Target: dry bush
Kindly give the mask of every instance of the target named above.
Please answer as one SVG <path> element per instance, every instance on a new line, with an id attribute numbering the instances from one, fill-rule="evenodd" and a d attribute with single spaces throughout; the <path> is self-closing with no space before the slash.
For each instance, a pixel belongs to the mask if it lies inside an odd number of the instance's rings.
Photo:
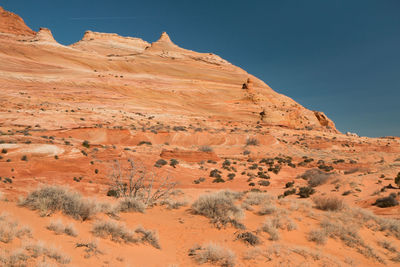
<path id="1" fill-rule="evenodd" d="M 396 198 L 396 193 L 391 193 L 389 196 L 376 199 L 375 203 L 372 204 L 375 205 L 381 208 L 391 207 L 399 205 L 399 203 Z"/>
<path id="2" fill-rule="evenodd" d="M 84 258 L 89 258 L 93 256 L 97 256 L 99 254 L 103 254 L 103 253 L 98 247 L 98 242 L 96 241 L 91 241 L 87 242 L 79 242 L 75 244 L 76 249 L 77 248 L 81 248 L 81 247 L 85 248 L 84 251 L 85 253 Z"/>
<path id="3" fill-rule="evenodd" d="M 0 242 L 6 243 L 10 242 L 16 238 L 21 238 L 26 235 L 30 236 L 31 234 L 31 230 L 29 227 L 25 226 L 20 226 L 18 222 L 13 220 L 8 214 L 3 212 L 0 216 Z"/>
<path id="4" fill-rule="evenodd" d="M 270 203 L 264 203 L 261 207 L 258 213 L 260 215 L 268 215 L 276 213 L 279 210 L 274 204 Z"/>
<path id="5" fill-rule="evenodd" d="M 397 248 L 394 246 L 393 246 L 391 242 L 387 240 L 381 240 L 383 241 L 379 241 L 378 244 L 382 247 L 389 251 L 394 253 L 397 252 Z"/>
<path id="6" fill-rule="evenodd" d="M 345 224 L 341 222 L 328 219 L 324 219 L 320 224 L 321 227 L 323 231 L 325 231 L 326 235 L 332 238 L 336 238 L 336 237 L 342 240 L 346 245 L 350 247 L 354 247 L 358 245 L 363 245 L 363 242 L 361 238 L 358 234 L 358 226 L 354 224 Z"/>
<path id="7" fill-rule="evenodd" d="M 269 234 L 269 239 L 273 241 L 276 241 L 280 239 L 280 236 L 277 225 L 271 220 L 268 219 L 261 227 L 260 230 Z"/>
<path id="8" fill-rule="evenodd" d="M 350 208 L 345 211 L 346 212 L 345 216 L 351 218 L 373 230 L 385 232 L 389 236 L 393 236 L 400 240 L 400 221 L 395 219 L 387 218 L 375 215 L 374 213 L 368 210 L 363 209 L 359 208 Z"/>
<path id="9" fill-rule="evenodd" d="M 248 138 L 246 141 L 246 146 L 255 146 L 259 145 L 259 143 L 258 139 L 254 138 Z"/>
<path id="10" fill-rule="evenodd" d="M 251 232 L 239 232 L 241 233 L 237 233 L 235 241 L 236 240 L 240 240 L 249 245 L 254 246 L 260 244 L 261 242 L 260 238 L 255 234 L 254 234 Z"/>
<path id="11" fill-rule="evenodd" d="M 391 261 L 396 262 L 400 262 L 400 253 L 397 253 L 397 255 L 395 257 L 391 258 Z"/>
<path id="12" fill-rule="evenodd" d="M 52 221 L 47 227 L 47 229 L 52 231 L 56 233 L 57 234 L 66 234 L 70 236 L 76 237 L 78 234 L 76 229 L 74 225 L 73 224 L 69 224 L 65 226 L 61 220 L 56 220 L 58 221 Z"/>
<path id="13" fill-rule="evenodd" d="M 222 247 L 216 244 L 211 243 L 203 246 L 195 245 L 189 252 L 189 256 L 192 256 L 198 264 L 210 263 L 216 265 L 227 267 L 231 267 L 235 266 L 236 258 L 235 254 L 230 250 Z"/>
<path id="14" fill-rule="evenodd" d="M 62 264 L 66 264 L 70 263 L 71 260 L 69 256 L 65 255 L 57 249 L 53 247 L 49 247 L 44 244 L 45 243 L 38 241 L 40 242 L 28 244 L 24 248 L 25 250 L 30 253 L 30 256 L 34 258 L 43 257 L 47 257 L 56 261 L 57 263 Z"/>
<path id="15" fill-rule="evenodd" d="M 332 174 L 330 174 L 314 168 L 314 169 L 307 170 L 307 171 L 297 177 L 300 178 L 307 180 L 309 186 L 314 187 L 321 185 L 327 182 L 332 176 Z"/>
<path id="16" fill-rule="evenodd" d="M 155 205 L 169 198 L 177 183 L 170 181 L 170 177 L 160 178 L 155 178 L 155 174 L 151 172 L 147 172 L 142 164 L 135 164 L 133 160 L 130 159 L 126 162 L 121 162 L 115 161 L 112 166 L 112 170 L 109 176 L 111 182 L 108 196 L 111 191 L 113 196 L 117 197 L 123 197 L 137 200 L 142 202 L 147 206 Z"/>
<path id="17" fill-rule="evenodd" d="M 240 194 L 230 191 L 225 190 L 213 193 L 202 195 L 192 204 L 191 208 L 193 213 L 201 215 L 211 219 L 211 222 L 219 228 L 222 226 L 226 226 L 229 222 L 233 225 L 238 225 L 238 220 L 243 217 L 243 210 L 239 207 L 235 205 L 234 200 L 240 197 Z"/>
<path id="18" fill-rule="evenodd" d="M 109 237 L 112 241 L 117 242 L 121 242 L 123 241 L 127 243 L 147 243 L 160 250 L 159 240 L 158 242 L 158 236 L 156 232 L 144 229 L 143 227 L 139 226 L 133 231 L 126 228 L 124 224 L 113 222 L 115 221 L 97 221 L 92 228 L 92 233 L 96 236 L 104 238 Z"/>
<path id="19" fill-rule="evenodd" d="M 273 198 L 272 196 L 265 192 L 249 192 L 246 197 L 246 199 L 242 202 L 244 203 L 251 206 L 255 205 L 259 205 L 265 202 L 268 202 L 272 200 Z"/>
<path id="20" fill-rule="evenodd" d="M 64 187 L 56 186 L 46 186 L 41 188 L 37 189 L 29 194 L 26 198 L 21 201 L 20 205 L 27 207 L 33 210 L 39 210 L 42 216 L 48 215 L 57 211 L 62 211 L 66 215 L 70 216 L 75 219 L 79 220 L 86 220 L 91 218 L 97 211 L 96 204 L 92 201 L 83 198 L 79 193 L 71 191 Z"/>
<path id="21" fill-rule="evenodd" d="M 23 250 L 22 249 L 18 249 L 9 254 L 4 253 L 0 254 L 0 265 L 6 267 L 20 267 L 27 266 L 26 263 L 29 258 L 29 256 L 25 254 Z"/>
<path id="22" fill-rule="evenodd" d="M 189 203 L 186 201 L 182 201 L 170 199 L 166 199 L 159 204 L 167 207 L 167 209 L 179 209 L 179 208 L 187 205 Z"/>
<path id="23" fill-rule="evenodd" d="M 145 203 L 138 199 L 126 197 L 120 201 L 117 207 L 117 211 L 120 212 L 137 212 L 144 213 L 147 207 Z"/>
<path id="24" fill-rule="evenodd" d="M 318 209 L 326 211 L 338 211 L 343 209 L 344 207 L 344 203 L 342 199 L 332 196 L 328 197 L 317 197 L 313 199 L 314 204 L 315 202 L 315 207 Z"/>
<path id="25" fill-rule="evenodd" d="M 324 230 L 320 229 L 314 229 L 309 232 L 307 238 L 310 241 L 312 241 L 318 244 L 325 244 L 327 240 L 327 234 Z"/>
<path id="26" fill-rule="evenodd" d="M 198 150 L 202 152 L 213 152 L 213 148 L 209 146 L 200 146 Z"/>

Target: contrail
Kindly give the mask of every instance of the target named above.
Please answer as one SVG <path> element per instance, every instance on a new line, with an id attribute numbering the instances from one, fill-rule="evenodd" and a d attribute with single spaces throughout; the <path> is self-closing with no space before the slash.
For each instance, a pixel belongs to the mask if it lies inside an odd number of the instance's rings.
<path id="1" fill-rule="evenodd" d="M 139 19 L 147 17 L 148 16 L 134 16 L 124 17 L 120 16 L 122 17 L 73 17 L 68 19 L 71 20 L 116 20 L 123 19 L 127 20 L 134 19 Z"/>

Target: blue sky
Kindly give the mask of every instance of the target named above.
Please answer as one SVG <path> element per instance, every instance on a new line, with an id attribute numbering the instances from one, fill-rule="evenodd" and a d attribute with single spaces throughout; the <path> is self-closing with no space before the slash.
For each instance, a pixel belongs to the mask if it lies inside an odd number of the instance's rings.
<path id="1" fill-rule="evenodd" d="M 310 109 L 324 111 L 335 123 L 341 132 L 352 131 L 364 136 L 384 136 L 393 135 L 400 136 L 400 0 L 268 0 L 261 1 L 212 0 L 191 1 L 187 0 L 149 1 L 119 0 L 110 1 L 100 0 L 95 1 L 73 0 L 66 1 L 48 0 L 0 0 L 1 6 L 20 15 L 32 29 L 37 30 L 41 27 L 47 27 L 51 29 L 56 40 L 63 44 L 70 44 L 80 40 L 86 30 L 117 33 L 121 35 L 139 37 L 150 42 L 157 40 L 162 31 L 167 31 L 173 41 L 182 47 L 201 52 L 213 52 L 263 80 L 275 90 L 288 96 Z"/>

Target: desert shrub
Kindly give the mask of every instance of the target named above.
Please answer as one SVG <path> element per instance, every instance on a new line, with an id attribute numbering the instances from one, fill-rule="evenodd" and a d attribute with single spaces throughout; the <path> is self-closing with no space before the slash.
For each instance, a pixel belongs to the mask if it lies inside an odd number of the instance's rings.
<path id="1" fill-rule="evenodd" d="M 90 148 L 90 146 L 89 142 L 90 141 L 84 140 L 82 144 L 82 146 L 87 147 L 85 148 Z"/>
<path id="2" fill-rule="evenodd" d="M 154 165 L 155 167 L 160 168 L 165 165 L 169 163 L 167 161 L 163 159 L 159 159 L 159 161 L 158 159 Z"/>
<path id="3" fill-rule="evenodd" d="M 223 173 L 221 171 L 217 169 L 213 169 L 212 171 L 211 169 L 209 176 L 215 178 L 219 178 L 222 176 L 219 174 Z"/>
<path id="4" fill-rule="evenodd" d="M 298 195 L 302 198 L 307 198 L 311 195 L 315 193 L 315 189 L 311 188 L 313 187 L 308 186 L 306 187 L 300 187 L 299 190 Z"/>
<path id="5" fill-rule="evenodd" d="M 246 141 L 246 145 L 249 146 L 255 146 L 259 145 L 259 143 L 258 139 L 254 138 L 248 138 Z"/>
<path id="6" fill-rule="evenodd" d="M 289 195 L 296 194 L 296 188 L 292 188 L 294 189 L 285 190 L 283 194 L 284 197 L 285 195 L 285 197 Z"/>
<path id="7" fill-rule="evenodd" d="M 199 264 L 210 263 L 213 265 L 217 265 L 225 267 L 231 267 L 235 266 L 235 255 L 233 252 L 218 245 L 210 243 L 210 244 L 203 246 L 196 245 L 191 249 L 189 251 L 189 256 L 193 257 L 195 261 Z"/>
<path id="8" fill-rule="evenodd" d="M 313 201 L 315 204 L 316 208 L 321 210 L 328 211 L 336 211 L 341 210 L 344 208 L 344 204 L 342 199 L 335 197 L 317 197 L 313 199 Z"/>
<path id="9" fill-rule="evenodd" d="M 24 154 L 21 158 L 22 161 L 28 161 L 28 157 L 25 155 Z"/>
<path id="10" fill-rule="evenodd" d="M 258 181 L 258 184 L 261 186 L 269 186 L 270 184 L 270 182 L 265 180 L 262 180 Z"/>
<path id="11" fill-rule="evenodd" d="M 400 188 L 400 171 L 395 178 L 394 181 L 396 185 Z"/>
<path id="12" fill-rule="evenodd" d="M 227 176 L 229 180 L 233 180 L 236 175 L 234 174 L 236 173 L 229 173 Z"/>
<path id="13" fill-rule="evenodd" d="M 394 253 L 397 252 L 397 248 L 394 246 L 393 245 L 390 241 L 386 240 L 381 240 L 383 241 L 379 241 L 378 244 L 382 247 L 389 251 Z"/>
<path id="14" fill-rule="evenodd" d="M 217 177 L 211 182 L 216 183 L 223 183 L 226 181 L 221 177 Z"/>
<path id="15" fill-rule="evenodd" d="M 166 199 L 159 204 L 167 207 L 167 209 L 179 209 L 179 208 L 187 205 L 187 203 L 186 201 L 182 201 L 170 199 Z"/>
<path id="16" fill-rule="evenodd" d="M 134 161 L 129 159 L 127 162 L 122 162 L 114 161 L 114 165 L 112 167 L 112 171 L 109 177 L 110 181 L 110 187 L 107 195 L 112 195 L 116 197 L 124 197 L 139 200 L 147 206 L 155 205 L 168 198 L 175 187 L 177 183 L 170 181 L 170 177 L 160 178 L 155 178 L 155 174 L 146 171 L 143 165 L 139 164 L 140 165 L 135 164 Z M 156 187 L 155 182 L 158 182 Z"/>
<path id="17" fill-rule="evenodd" d="M 235 197 L 230 191 L 219 191 L 219 192 L 208 194 L 202 195 L 192 204 L 191 208 L 194 214 L 202 215 L 210 219 L 212 223 L 218 227 L 225 226 L 229 223 L 234 224 L 239 219 L 243 216 L 243 212 L 241 208 L 235 205 L 234 201 Z"/>
<path id="18" fill-rule="evenodd" d="M 267 193 L 263 192 L 249 192 L 246 197 L 246 199 L 242 202 L 248 205 L 259 205 L 265 202 L 269 201 L 273 199 L 273 197 Z"/>
<path id="19" fill-rule="evenodd" d="M 31 231 L 29 227 L 24 226 L 20 226 L 18 222 L 13 220 L 8 214 L 3 212 L 0 216 L 0 242 L 7 243 L 11 242 L 16 238 L 21 238 L 26 235 L 30 236 L 31 235 Z"/>
<path id="20" fill-rule="evenodd" d="M 318 168 L 325 171 L 325 172 L 329 172 L 334 169 L 333 167 L 328 165 L 323 164 L 319 164 L 321 165 L 318 165 Z"/>
<path id="21" fill-rule="evenodd" d="M 42 216 L 58 211 L 62 211 L 66 215 L 70 216 L 75 219 L 79 219 L 84 220 L 90 219 L 96 212 L 96 207 L 95 203 L 88 200 L 82 198 L 82 197 L 79 193 L 70 191 L 64 187 L 54 186 L 45 186 L 34 191 L 28 194 L 26 198 L 21 201 L 20 205 L 27 207 L 33 210 L 39 210 Z"/>
<path id="22" fill-rule="evenodd" d="M 200 183 L 205 181 L 205 178 L 203 177 L 201 177 L 193 181 L 193 183 L 197 184 L 201 184 Z"/>
<path id="23" fill-rule="evenodd" d="M 23 250 L 19 249 L 9 254 L 0 253 L 0 265 L 6 267 L 21 267 L 26 266 L 26 263 L 29 258 L 29 257 Z"/>
<path id="24" fill-rule="evenodd" d="M 240 240 L 249 245 L 254 246 L 260 244 L 261 242 L 260 238 L 256 235 L 251 232 L 247 232 L 249 231 L 245 232 L 241 232 L 236 235 L 236 240 Z"/>
<path id="25" fill-rule="evenodd" d="M 76 230 L 74 225 L 72 224 L 67 225 L 65 226 L 61 220 L 56 221 L 52 221 L 46 228 L 56 233 L 57 234 L 66 234 L 75 237 L 77 236 L 77 230 Z"/>
<path id="26" fill-rule="evenodd" d="M 66 264 L 70 263 L 71 260 L 69 256 L 63 254 L 58 250 L 53 247 L 49 247 L 44 244 L 44 243 L 40 241 L 36 243 L 32 243 L 25 246 L 24 249 L 30 253 L 33 258 L 37 258 L 42 257 L 45 259 L 45 257 L 51 258 L 60 264 Z"/>
<path id="27" fill-rule="evenodd" d="M 288 182 L 285 184 L 285 188 L 289 188 L 293 186 L 294 185 L 294 181 L 290 181 L 292 182 Z"/>
<path id="28" fill-rule="evenodd" d="M 1 151 L 1 153 L 6 154 L 7 154 L 8 150 L 7 152 L 7 149 L 3 148 Z"/>
<path id="29" fill-rule="evenodd" d="M 171 167 L 176 168 L 176 165 L 180 164 L 179 163 L 179 161 L 175 159 L 170 159 L 170 166 L 173 166 Z"/>
<path id="30" fill-rule="evenodd" d="M 316 242 L 314 243 L 321 244 L 325 244 L 327 240 L 327 236 L 326 232 L 321 229 L 314 229 L 309 232 L 307 237 L 309 241 Z"/>
<path id="31" fill-rule="evenodd" d="M 199 149 L 199 151 L 204 152 L 213 152 L 213 151 L 212 147 L 208 146 L 200 146 Z"/>
<path id="32" fill-rule="evenodd" d="M 278 209 L 273 203 L 269 202 L 264 202 L 266 203 L 263 203 L 258 213 L 260 215 L 267 215 L 275 213 Z"/>
<path id="33" fill-rule="evenodd" d="M 98 221 L 93 224 L 92 228 L 92 232 L 94 236 L 105 238 L 109 237 L 112 241 L 116 242 L 135 243 L 148 243 L 154 247 L 160 249 L 160 246 L 158 242 L 158 236 L 156 232 L 147 230 L 140 226 L 135 229 L 134 231 L 127 229 L 125 225 L 121 223 L 117 223 L 113 221 Z"/>
<path id="34" fill-rule="evenodd" d="M 119 201 L 117 208 L 119 212 L 137 212 L 144 213 L 147 207 L 145 203 L 138 199 L 127 197 Z"/>
<path id="35" fill-rule="evenodd" d="M 274 166 L 272 166 L 268 168 L 268 171 L 270 171 L 274 173 L 274 174 L 278 174 L 279 173 L 281 169 L 281 165 L 277 164 Z"/>
<path id="36" fill-rule="evenodd" d="M 314 187 L 321 185 L 325 183 L 331 178 L 331 174 L 328 174 L 317 169 L 312 169 L 308 170 L 299 176 L 299 178 L 302 178 L 308 181 L 309 186 Z"/>
<path id="37" fill-rule="evenodd" d="M 381 208 L 390 207 L 399 205 L 399 203 L 396 198 L 396 194 L 395 193 L 391 193 L 390 195 L 386 197 L 378 198 L 373 205 L 375 205 Z"/>
<path id="38" fill-rule="evenodd" d="M 277 225 L 271 220 L 267 220 L 261 227 L 261 231 L 265 232 L 269 234 L 269 239 L 273 241 L 276 241 L 280 239 L 280 236 Z"/>
<path id="39" fill-rule="evenodd" d="M 153 144 L 151 142 L 147 141 L 141 141 L 136 145 L 139 146 L 143 145 L 147 145 L 151 146 Z"/>

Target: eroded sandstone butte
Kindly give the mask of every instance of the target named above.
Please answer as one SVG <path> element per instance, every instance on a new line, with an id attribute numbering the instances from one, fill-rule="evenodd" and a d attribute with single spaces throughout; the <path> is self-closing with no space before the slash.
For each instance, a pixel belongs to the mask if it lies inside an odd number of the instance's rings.
<path id="1" fill-rule="evenodd" d="M 26 26 L 22 19 L 13 13 L 0 9 L 1 18 L 0 27 L 0 78 L 2 89 L 8 84 L 17 85 L 29 81 L 32 85 L 31 90 L 43 92 L 47 87 L 55 87 L 55 94 L 65 90 L 91 90 L 90 98 L 85 100 L 86 103 L 108 103 L 118 98 L 118 106 L 128 105 L 140 109 L 144 109 L 156 114 L 189 116 L 247 122 L 259 121 L 263 125 L 283 126 L 295 129 L 311 128 L 326 131 L 336 131 L 334 123 L 321 113 L 308 110 L 291 99 L 272 90 L 267 84 L 216 55 L 209 53 L 200 53 L 181 48 L 172 42 L 167 34 L 163 33 L 158 41 L 149 43 L 138 38 L 123 37 L 116 34 L 100 33 L 87 31 L 80 42 L 67 46 L 56 43 L 49 29 L 41 29 L 36 33 Z M 242 84 L 252 83 L 247 87 Z"/>

